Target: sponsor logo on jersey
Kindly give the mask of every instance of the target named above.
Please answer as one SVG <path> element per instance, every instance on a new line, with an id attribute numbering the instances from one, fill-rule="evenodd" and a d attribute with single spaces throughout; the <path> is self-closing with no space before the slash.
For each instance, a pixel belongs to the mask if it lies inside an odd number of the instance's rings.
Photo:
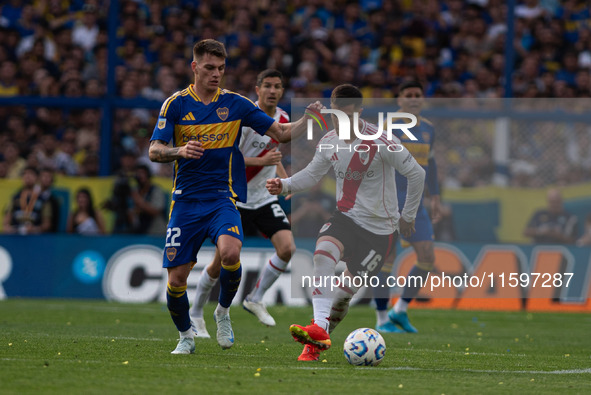
<path id="1" fill-rule="evenodd" d="M 209 133 L 211 134 L 206 134 L 194 135 L 190 136 L 184 135 L 182 136 L 183 140 L 185 143 L 192 140 L 198 141 L 203 143 L 208 142 L 214 142 L 221 141 L 229 139 L 229 133 L 218 134 L 214 133 Z"/>
<path id="2" fill-rule="evenodd" d="M 195 118 L 192 113 L 193 112 L 189 112 L 189 113 L 185 115 L 186 116 L 181 119 L 184 121 L 195 120 Z"/>
<path id="3" fill-rule="evenodd" d="M 270 150 L 279 146 L 279 143 L 273 139 L 271 139 L 267 144 L 263 141 L 253 141 L 251 145 L 254 148 L 262 149 L 266 150 Z"/>
<path id="4" fill-rule="evenodd" d="M 204 149 L 214 149 L 230 147 L 235 143 L 240 129 L 240 120 L 235 121 L 200 125 L 186 125 L 188 124 L 175 125 L 175 140 L 179 145 L 183 145 L 190 141 L 198 141 L 202 143 Z"/>
<path id="5" fill-rule="evenodd" d="M 365 171 L 359 171 L 355 170 L 353 171 L 349 168 L 346 172 L 340 171 L 336 172 L 336 177 L 341 179 L 352 180 L 361 180 L 367 177 L 367 178 L 371 178 L 375 175 L 373 170 Z"/>
<path id="6" fill-rule="evenodd" d="M 229 113 L 229 109 L 226 107 L 221 107 L 223 108 L 218 108 L 216 112 L 217 112 L 217 114 L 222 121 L 225 121 L 228 117 Z"/>
<path id="7" fill-rule="evenodd" d="M 331 223 L 329 222 L 327 223 L 325 223 L 322 227 L 319 232 L 320 233 L 327 231 L 331 225 Z"/>
<path id="8" fill-rule="evenodd" d="M 164 129 L 166 125 L 166 119 L 164 118 L 159 118 L 158 123 L 158 129 Z"/>

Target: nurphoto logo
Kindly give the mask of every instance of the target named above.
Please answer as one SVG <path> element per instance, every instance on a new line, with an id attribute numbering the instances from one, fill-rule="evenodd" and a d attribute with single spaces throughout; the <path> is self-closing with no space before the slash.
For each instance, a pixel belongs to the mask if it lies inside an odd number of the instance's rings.
<path id="1" fill-rule="evenodd" d="M 351 122 L 349 117 L 345 112 L 335 109 L 328 109 L 324 108 L 319 112 L 311 109 L 307 109 L 312 113 L 309 114 L 316 122 L 321 129 L 328 131 L 327 123 L 322 114 L 334 114 L 338 122 L 338 134 L 340 140 L 351 140 L 351 129 L 356 137 L 362 140 L 371 141 L 376 140 L 381 137 L 384 131 L 384 117 L 386 120 L 386 136 L 388 140 L 392 140 L 392 131 L 396 129 L 401 130 L 410 140 L 417 141 L 417 138 L 408 130 L 417 125 L 417 120 L 416 116 L 410 113 L 402 112 L 387 112 L 385 116 L 383 112 L 378 112 L 378 131 L 374 134 L 364 135 L 359 132 L 359 112 L 353 112 L 353 127 L 351 127 Z M 309 119 L 307 125 L 307 140 L 313 140 L 313 124 L 312 119 Z M 404 122 L 405 119 L 410 119 L 408 123 Z M 402 123 L 395 123 L 395 121 L 400 122 Z"/>

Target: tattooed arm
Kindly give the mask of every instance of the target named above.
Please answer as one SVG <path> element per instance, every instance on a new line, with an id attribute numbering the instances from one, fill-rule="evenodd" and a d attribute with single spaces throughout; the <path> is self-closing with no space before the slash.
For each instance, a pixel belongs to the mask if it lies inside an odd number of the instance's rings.
<path id="1" fill-rule="evenodd" d="M 198 159 L 203 155 L 204 149 L 201 143 L 196 141 L 189 141 L 186 145 L 178 147 L 169 147 L 163 140 L 153 140 L 150 145 L 149 152 L 149 157 L 152 162 L 166 163 L 174 161 L 181 158 L 190 159 Z"/>

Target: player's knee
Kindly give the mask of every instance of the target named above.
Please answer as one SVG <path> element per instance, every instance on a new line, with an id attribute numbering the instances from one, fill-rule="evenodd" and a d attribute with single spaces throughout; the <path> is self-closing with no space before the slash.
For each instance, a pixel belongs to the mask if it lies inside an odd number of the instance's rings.
<path id="1" fill-rule="evenodd" d="M 185 275 L 185 271 L 179 266 L 180 267 L 170 268 L 168 272 L 168 284 L 173 287 L 180 287 L 187 286 L 187 279 L 188 275 Z"/>
<path id="2" fill-rule="evenodd" d="M 234 248 L 230 247 L 222 250 L 220 250 L 221 261 L 221 265 L 225 267 L 226 266 L 232 266 L 239 262 L 240 258 L 240 248 Z"/>
<path id="3" fill-rule="evenodd" d="M 183 287 L 187 286 L 187 279 L 183 279 L 179 277 L 174 277 L 174 276 L 168 278 L 168 283 L 171 287 L 175 287 L 175 288 L 179 287 Z"/>
<path id="4" fill-rule="evenodd" d="M 282 245 L 278 246 L 277 250 L 277 254 L 280 259 L 286 262 L 290 261 L 292 257 L 296 250 L 295 244 L 292 242 Z"/>
<path id="5" fill-rule="evenodd" d="M 327 241 L 322 241 L 316 245 L 316 249 L 314 255 L 314 262 L 317 263 L 318 259 L 324 260 L 326 258 L 330 259 L 335 265 L 339 262 L 340 258 L 340 251 L 338 247 L 333 242 Z"/>

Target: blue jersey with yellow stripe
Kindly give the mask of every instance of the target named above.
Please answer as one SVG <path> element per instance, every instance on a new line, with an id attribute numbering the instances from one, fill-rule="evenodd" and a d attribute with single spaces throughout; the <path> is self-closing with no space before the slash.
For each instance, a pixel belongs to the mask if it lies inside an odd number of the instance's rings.
<path id="1" fill-rule="evenodd" d="M 175 147 L 185 146 L 191 140 L 200 141 L 205 149 L 203 156 L 198 159 L 189 159 L 179 158 L 174 164 L 173 201 L 190 201 L 226 197 L 246 202 L 247 188 L 244 159 L 239 149 L 242 126 L 250 127 L 262 135 L 267 131 L 274 121 L 250 100 L 231 91 L 220 89 L 209 104 L 205 105 L 196 94 L 192 84 L 189 87 L 170 96 L 163 104 L 151 140 L 172 141 Z"/>
<path id="2" fill-rule="evenodd" d="M 435 137 L 434 132 L 434 127 L 432 123 L 423 117 L 418 117 L 417 125 L 408 130 L 418 139 L 415 141 L 410 139 L 402 130 L 394 129 L 392 133 L 399 138 L 406 149 L 412 154 L 419 165 L 421 165 L 426 172 L 426 182 L 430 195 L 439 195 L 439 190 L 436 167 L 432 149 Z M 407 178 L 396 172 L 396 185 L 398 194 L 406 196 L 407 186 Z M 399 200 L 399 206 L 405 202 Z"/>

